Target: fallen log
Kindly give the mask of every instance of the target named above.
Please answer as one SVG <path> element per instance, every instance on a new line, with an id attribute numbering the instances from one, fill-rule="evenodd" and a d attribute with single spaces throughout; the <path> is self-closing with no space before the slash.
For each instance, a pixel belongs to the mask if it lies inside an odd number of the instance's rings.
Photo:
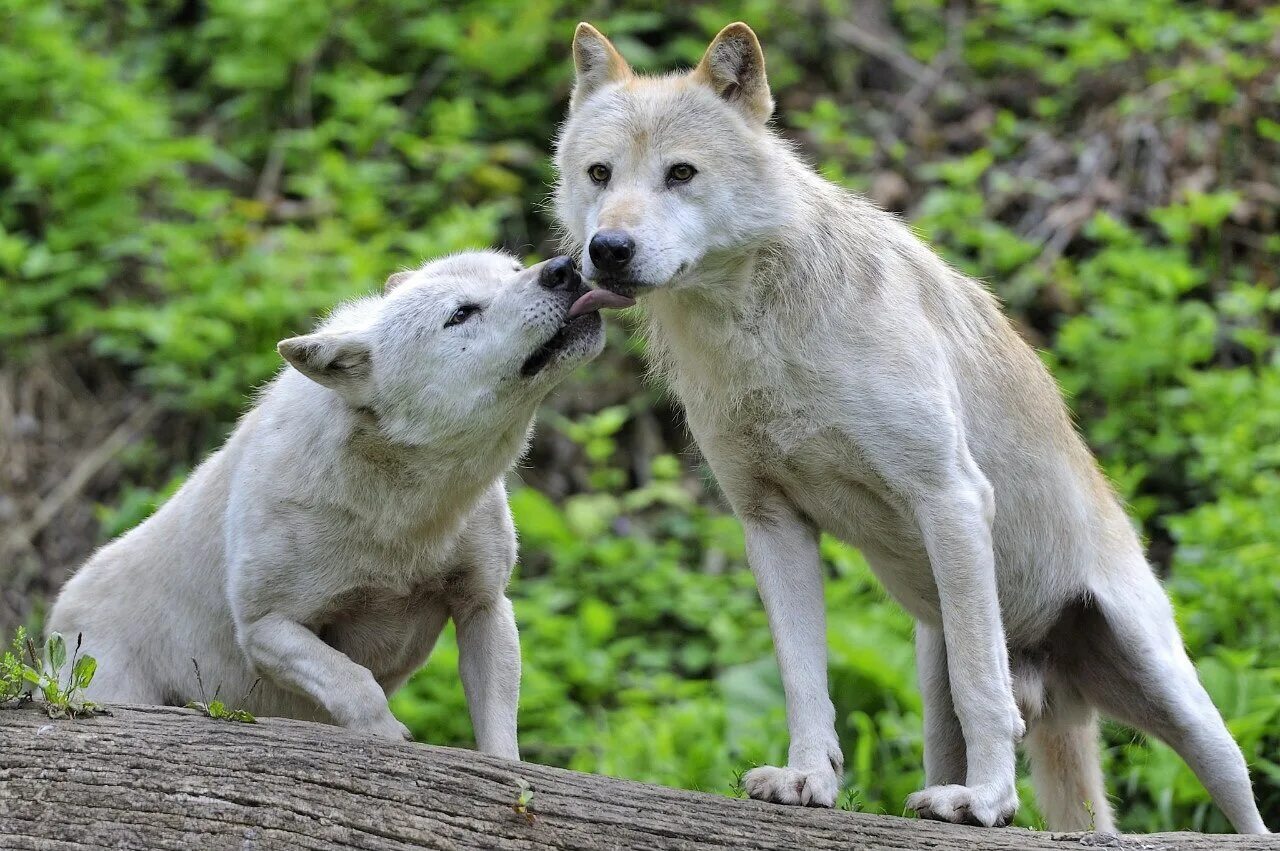
<path id="1" fill-rule="evenodd" d="M 269 718 L 250 724 L 213 720 L 190 710 L 154 707 L 113 707 L 111 716 L 53 722 L 35 706 L 0 711 L 0 849 L 143 848 L 147 849 L 282 848 L 321 849 L 651 849 L 932 849 L 936 851 L 988 851 L 1098 847 L 1152 851 L 1280 848 L 1273 839 L 1174 833 L 1123 837 L 961 827 L 888 816 L 778 806 L 497 759 L 466 750 L 375 740 L 327 726 Z M 521 812 L 522 782 L 535 792 Z"/>

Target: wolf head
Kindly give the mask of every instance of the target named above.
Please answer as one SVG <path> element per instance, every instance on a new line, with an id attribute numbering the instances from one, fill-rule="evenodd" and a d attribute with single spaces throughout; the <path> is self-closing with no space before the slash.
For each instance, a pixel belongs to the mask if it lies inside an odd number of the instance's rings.
<path id="1" fill-rule="evenodd" d="M 781 143 L 766 126 L 773 109 L 761 48 L 753 31 L 742 22 L 726 26 L 711 43 L 698 66 L 688 73 L 657 77 L 638 77 L 605 36 L 584 22 L 577 27 L 573 47 L 576 75 L 569 116 L 561 129 L 556 154 L 559 176 L 554 200 L 561 226 L 580 255 L 585 274 L 607 289 L 630 297 L 654 288 L 678 288 L 692 285 L 694 273 L 732 262 L 736 249 L 779 227 L 783 213 L 778 202 L 777 148 Z"/>
<path id="2" fill-rule="evenodd" d="M 595 312 L 569 318 L 569 308 L 587 290 L 570 257 L 558 257 L 527 269 L 507 253 L 484 251 L 452 255 L 388 278 L 384 295 L 355 302 L 338 309 L 318 332 L 281 341 L 277 350 L 303 376 L 334 391 L 352 407 L 373 413 L 388 437 L 402 443 L 419 444 L 449 435 L 482 429 L 498 430 L 526 426 L 538 404 L 572 369 L 596 356 L 603 347 L 602 319 Z"/>

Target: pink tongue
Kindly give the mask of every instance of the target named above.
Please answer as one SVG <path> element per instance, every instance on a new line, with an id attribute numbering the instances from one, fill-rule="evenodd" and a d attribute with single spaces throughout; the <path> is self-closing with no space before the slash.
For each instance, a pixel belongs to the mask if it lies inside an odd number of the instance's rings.
<path id="1" fill-rule="evenodd" d="M 603 308 L 624 308 L 632 306 L 636 303 L 635 299 L 603 289 L 592 289 L 577 299 L 570 309 L 568 317 L 572 318 L 587 313 L 597 311 Z"/>

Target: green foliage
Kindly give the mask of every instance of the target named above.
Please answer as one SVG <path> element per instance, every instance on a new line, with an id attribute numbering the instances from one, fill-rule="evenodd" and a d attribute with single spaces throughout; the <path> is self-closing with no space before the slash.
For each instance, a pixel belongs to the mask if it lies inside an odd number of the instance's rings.
<path id="1" fill-rule="evenodd" d="M 958 267 L 990 283 L 1037 344 L 1069 397 L 1080 426 L 1150 543 L 1203 679 L 1253 765 L 1266 820 L 1280 825 L 1280 382 L 1280 308 L 1273 186 L 1280 182 L 1280 91 L 1266 46 L 1280 25 L 1280 6 L 1108 0 L 1000 0 L 976 5 L 912 0 L 857 5 L 883 9 L 893 63 L 842 43 L 837 23 L 860 23 L 846 2 L 640 3 L 594 6 L 594 18 L 640 68 L 690 64 L 725 21 L 747 19 L 763 39 L 783 130 L 798 139 L 825 175 L 898 208 Z M 444 251 L 499 243 L 539 257 L 553 252 L 545 206 L 550 144 L 570 86 L 569 37 L 582 9 L 563 0 L 349 3 L 0 0 L 0 360 L 19 369 L 46 357 L 93 361 L 162 403 L 169 422 L 199 423 L 204 448 L 218 444 L 254 388 L 280 366 L 273 346 L 342 299 L 375 290 L 388 273 Z M 535 458 L 569 468 L 563 488 L 512 490 L 523 560 L 512 587 L 524 651 L 520 742 L 527 759 L 680 786 L 732 793 L 743 766 L 786 758 L 782 690 L 736 522 L 716 501 L 706 470 L 688 467 L 674 438 L 638 452 L 655 416 L 634 359 L 643 343 L 612 349 L 574 382 L 599 396 L 543 415 Z M 908 617 L 884 596 L 858 553 L 825 539 L 831 688 L 846 760 L 847 806 L 894 814 L 921 782 L 921 722 Z M 1125 830 L 1226 829 L 1195 777 L 1167 747 L 1109 728 L 1105 759 Z M 427 665 L 391 702 L 421 740 L 458 745 L 472 741 L 450 631 Z M 121 460 L 125 478 L 100 517 L 106 538 L 144 519 L 200 459 L 157 441 Z M 21 694 L 22 647 L 0 657 L 0 697 Z M 899 80 L 911 61 L 940 73 Z M 1019 823 L 1039 824 L 1027 793 Z M 216 698 L 198 708 L 235 714 Z"/>
<path id="2" fill-rule="evenodd" d="M 97 662 L 92 656 L 80 654 L 82 636 L 78 636 L 68 667 L 67 646 L 63 636 L 55 632 L 50 634 L 41 656 L 24 628 L 18 628 L 9 650 L 0 658 L 0 706 L 29 698 L 37 691 L 50 718 L 73 718 L 90 716 L 103 713 L 98 706 L 84 698 L 83 693 L 95 677 Z M 63 677 L 64 667 L 68 673 Z"/>
<path id="3" fill-rule="evenodd" d="M 199 701 L 192 700 L 186 704 L 186 708 L 194 709 L 208 717 L 217 720 L 223 720 L 242 723 L 257 723 L 254 715 L 242 707 L 232 708 L 224 701 L 218 698 L 219 686 L 211 700 L 206 694 L 197 660 L 191 659 L 201 697 Z M 247 702 L 260 683 L 260 679 L 254 681 L 249 690 L 240 701 L 241 705 Z"/>
<path id="4" fill-rule="evenodd" d="M 27 634 L 25 628 L 19 627 L 16 631 L 10 647 L 0 658 L 0 705 L 7 704 L 20 698 L 26 694 L 23 659 L 23 655 L 26 651 Z"/>
<path id="5" fill-rule="evenodd" d="M 215 697 L 207 703 L 200 701 L 192 701 L 187 703 L 185 707 L 197 710 L 208 717 L 213 719 L 244 723 L 256 723 L 256 718 L 249 712 L 242 708 L 233 709 L 227 706 L 225 702 Z"/>

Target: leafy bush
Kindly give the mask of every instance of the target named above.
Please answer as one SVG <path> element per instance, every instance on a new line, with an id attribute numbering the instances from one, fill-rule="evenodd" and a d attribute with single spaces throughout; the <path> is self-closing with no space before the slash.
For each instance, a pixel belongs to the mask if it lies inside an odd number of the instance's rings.
<path id="1" fill-rule="evenodd" d="M 829 176 L 902 213 L 958 267 L 991 283 L 1058 376 L 1086 436 L 1146 535 L 1204 679 L 1253 765 L 1266 820 L 1280 825 L 1280 476 L 1280 351 L 1276 348 L 1280 83 L 1271 49 L 1280 9 L 1267 4 L 1003 0 L 974 5 L 915 0 L 845 3 L 597 4 L 594 18 L 640 68 L 692 63 L 721 24 L 743 17 L 764 39 L 782 125 Z M 571 82 L 567 46 L 578 11 L 564 0 L 306 4 L 160 0 L 0 0 L 0 363 L 16 388 L 37 364 L 65 361 L 79 375 L 91 364 L 161 405 L 165 416 L 99 491 L 104 537 L 142 520 L 229 427 L 252 389 L 279 368 L 273 345 L 343 298 L 375 289 L 388 273 L 448 250 L 499 243 L 535 258 L 555 250 L 543 204 L 552 174 L 547 152 Z M 740 531 L 689 454 L 677 414 L 640 383 L 637 351 L 614 330 L 614 346 L 553 403 L 512 500 L 524 545 L 513 592 L 526 656 L 520 736 L 528 759 L 726 793 L 743 765 L 785 758 L 785 717 L 768 632 L 745 562 Z M 895 813 L 920 782 L 920 718 L 907 617 L 883 596 L 857 552 L 825 539 L 831 674 L 849 776 L 861 808 Z M 1108 771 L 1126 830 L 1227 827 L 1189 771 L 1166 747 L 1113 728 L 1107 738 Z M 423 741 L 471 742 L 450 634 L 392 705 Z M 106 407 L 113 387 L 86 382 Z M 1029 803 L 1019 820 L 1038 823 Z"/>

